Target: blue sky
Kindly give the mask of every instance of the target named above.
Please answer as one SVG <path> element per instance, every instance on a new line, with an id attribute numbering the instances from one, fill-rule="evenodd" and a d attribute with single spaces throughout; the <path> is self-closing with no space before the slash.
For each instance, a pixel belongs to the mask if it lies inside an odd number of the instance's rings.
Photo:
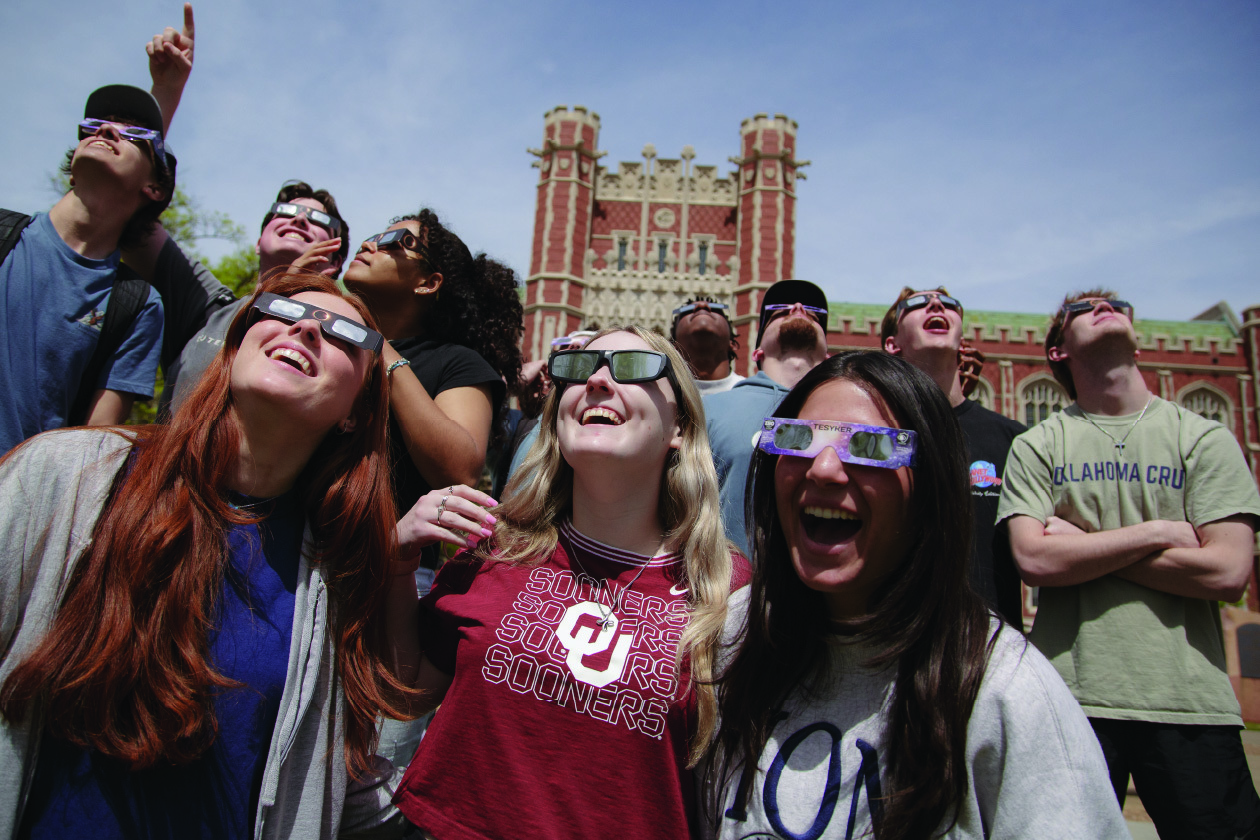
<path id="1" fill-rule="evenodd" d="M 310 2 L 278 4 L 219 0 L 197 3 L 198 61 L 170 137 L 184 187 L 208 209 L 224 211 L 253 232 L 282 180 L 297 176 L 334 192 L 357 240 L 423 204 L 436 208 L 469 245 L 527 271 L 537 173 L 525 148 L 541 145 L 542 114 L 556 104 L 584 104 L 601 115 L 605 164 L 636 159 L 647 141 L 669 158 L 691 143 L 700 163 L 729 168 L 741 120 L 758 112 L 784 113 L 799 122 L 798 156 L 813 161 L 799 187 L 796 276 L 814 280 L 836 301 L 889 302 L 903 285 L 947 285 L 972 308 L 1049 312 L 1065 290 L 1102 283 L 1117 288 L 1149 318 L 1188 318 L 1223 298 L 1237 310 L 1260 301 L 1260 3 L 1223 0 L 1118 2 L 662 3 Z M 100 83 L 149 84 L 143 44 L 163 26 L 181 21 L 178 2 L 112 4 L 7 0 L 0 8 L 0 71 L 7 80 L 7 118 L 0 127 L 0 206 L 30 211 L 52 204 L 47 178 L 74 137 L 85 96 Z"/>

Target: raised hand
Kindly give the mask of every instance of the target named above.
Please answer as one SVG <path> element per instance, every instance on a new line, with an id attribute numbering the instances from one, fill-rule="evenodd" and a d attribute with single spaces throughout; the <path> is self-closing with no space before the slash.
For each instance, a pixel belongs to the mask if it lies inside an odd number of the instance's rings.
<path id="1" fill-rule="evenodd" d="M 340 247 L 341 241 L 340 237 L 333 238 L 312 244 L 301 256 L 294 260 L 291 264 L 287 273 L 295 273 L 299 270 L 306 270 L 334 277 L 339 267 L 331 261 Z"/>
<path id="2" fill-rule="evenodd" d="M 153 84 L 152 91 L 162 109 L 164 121 L 164 131 L 168 130 L 193 66 L 194 56 L 195 28 L 192 3 L 184 3 L 184 23 L 181 32 L 169 26 L 145 45 L 145 49 L 149 59 L 149 69 Z"/>

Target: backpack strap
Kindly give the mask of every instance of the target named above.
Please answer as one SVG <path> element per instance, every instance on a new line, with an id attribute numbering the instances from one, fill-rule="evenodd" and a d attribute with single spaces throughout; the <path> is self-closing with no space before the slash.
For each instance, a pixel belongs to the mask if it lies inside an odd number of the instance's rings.
<path id="1" fill-rule="evenodd" d="M 114 282 L 106 306 L 106 310 L 97 346 L 81 378 L 79 389 L 68 419 L 68 425 L 80 425 L 86 422 L 92 398 L 97 388 L 96 384 L 106 363 L 113 357 L 125 339 L 131 332 L 136 320 L 148 297 L 149 285 L 130 266 L 120 263 L 117 268 Z"/>
<path id="2" fill-rule="evenodd" d="M 32 216 L 5 209 L 0 209 L 0 264 L 4 261 L 19 241 L 23 231 L 32 221 Z"/>

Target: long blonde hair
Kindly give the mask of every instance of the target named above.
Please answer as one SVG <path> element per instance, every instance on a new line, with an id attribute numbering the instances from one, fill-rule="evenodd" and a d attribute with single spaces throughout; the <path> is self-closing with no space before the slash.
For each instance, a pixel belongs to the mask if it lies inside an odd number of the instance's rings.
<path id="1" fill-rule="evenodd" d="M 680 448 L 669 453 L 661 479 L 658 513 L 666 530 L 666 544 L 677 545 L 684 559 L 689 602 L 688 624 L 676 652 L 676 665 L 686 656 L 690 658 L 691 684 L 686 688 L 697 692 L 698 720 L 689 751 L 689 766 L 694 765 L 706 750 L 715 730 L 716 706 L 712 685 L 714 662 L 724 626 L 732 571 L 731 550 L 721 522 L 717 477 L 707 436 L 701 398 L 683 358 L 664 337 L 636 326 L 605 328 L 592 341 L 617 332 L 631 333 L 668 358 L 676 375 L 670 379 L 678 405 L 677 421 L 682 441 Z M 540 563 L 554 551 L 558 538 L 558 524 L 571 512 L 573 471 L 560 452 L 556 428 L 559 402 L 564 387 L 557 387 L 546 401 L 540 421 L 538 439 L 508 484 L 501 505 L 494 511 L 498 518 L 493 545 L 476 552 L 485 559 L 520 564 Z"/>

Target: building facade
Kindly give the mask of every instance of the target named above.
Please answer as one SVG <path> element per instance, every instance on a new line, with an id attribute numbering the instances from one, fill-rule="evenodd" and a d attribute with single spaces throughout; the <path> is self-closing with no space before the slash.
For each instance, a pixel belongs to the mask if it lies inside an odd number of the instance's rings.
<path id="1" fill-rule="evenodd" d="M 614 173 L 599 163 L 599 116 L 582 107 L 557 107 L 545 114 L 543 147 L 530 150 L 540 171 L 530 269 L 524 292 L 526 357 L 546 358 L 552 339 L 578 329 L 634 323 L 669 334 L 672 308 L 703 294 L 731 305 L 740 347 L 736 371 L 751 373 L 761 293 L 773 283 L 793 276 L 797 184 L 808 161 L 796 160 L 797 124 L 783 115 L 757 114 L 741 123 L 739 154 L 728 158 L 734 168 L 723 176 L 714 165 L 696 164 L 690 145 L 675 159 L 659 158 L 651 143 L 644 147 L 641 161 L 622 162 Z M 1226 425 L 1239 441 L 1254 479 L 1260 480 L 1260 306 L 1247 307 L 1240 320 L 1223 302 L 1186 321 L 1136 320 L 1141 370 L 1152 392 Z M 963 335 L 987 358 L 971 399 L 1030 426 L 1071 402 L 1046 365 L 1043 346 L 1050 313 L 1013 313 L 967 310 Z M 1260 589 L 1254 570 L 1245 605 L 1223 608 L 1227 661 L 1247 721 L 1260 721 Z M 828 341 L 830 352 L 879 347 L 879 326 L 888 304 L 830 303 Z M 1026 589 L 1025 618 L 1035 615 L 1035 593 Z"/>
<path id="2" fill-rule="evenodd" d="M 659 158 L 651 143 L 644 147 L 641 161 L 622 162 L 615 173 L 599 163 L 599 117 L 582 106 L 560 106 L 545 114 L 543 147 L 530 150 L 539 171 L 533 244 L 524 300 L 525 322 L 524 348 L 528 358 L 543 358 L 553 338 L 586 326 L 633 322 L 668 333 L 672 309 L 689 299 L 704 294 L 734 306 L 734 322 L 743 348 L 754 347 L 761 291 L 793 274 L 796 184 L 804 176 L 797 171 L 809 162 L 795 160 L 797 124 L 783 115 L 758 114 L 743 121 L 740 130 L 740 155 L 729 158 L 735 169 L 722 177 L 714 165 L 695 164 L 693 147 L 684 147 L 678 159 Z M 740 366 L 748 366 L 748 352 L 741 354 Z"/>

